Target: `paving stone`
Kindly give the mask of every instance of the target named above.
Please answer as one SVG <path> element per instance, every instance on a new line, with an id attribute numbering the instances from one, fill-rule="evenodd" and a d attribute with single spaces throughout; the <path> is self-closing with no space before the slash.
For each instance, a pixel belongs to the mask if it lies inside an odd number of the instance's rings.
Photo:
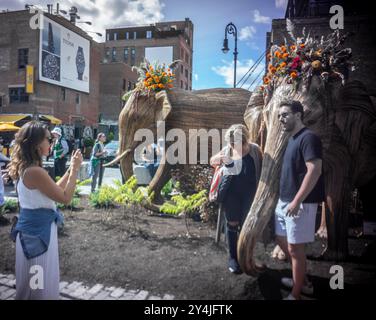
<path id="1" fill-rule="evenodd" d="M 7 277 L 8 279 L 13 280 L 15 279 L 15 276 L 12 274 L 8 274 Z"/>
<path id="2" fill-rule="evenodd" d="M 13 288 L 17 287 L 16 286 L 16 281 L 14 278 L 13 280 L 9 280 L 8 285 L 9 286 Z"/>
<path id="3" fill-rule="evenodd" d="M 0 294 L 5 291 L 9 289 L 9 287 L 8 286 L 0 285 Z"/>
<path id="4" fill-rule="evenodd" d="M 169 294 L 165 294 L 163 297 L 163 300 L 174 300 L 174 296 Z"/>
<path id="5" fill-rule="evenodd" d="M 147 300 L 161 300 L 162 298 L 158 296 L 150 295 L 152 296 L 149 296 Z"/>
<path id="6" fill-rule="evenodd" d="M 12 288 L 10 288 L 7 290 L 2 292 L 0 296 L 0 300 L 5 300 L 9 298 L 10 297 L 15 294 L 16 290 Z"/>
<path id="7" fill-rule="evenodd" d="M 103 290 L 99 292 L 93 299 L 94 300 L 103 300 L 110 294 L 109 291 L 108 291 Z"/>
<path id="8" fill-rule="evenodd" d="M 67 290 L 72 292 L 73 291 L 77 289 L 82 283 L 83 282 L 77 282 L 75 281 L 73 282 L 66 287 Z"/>
<path id="9" fill-rule="evenodd" d="M 110 295 L 112 297 L 116 298 L 120 298 L 123 294 L 125 291 L 125 289 L 119 288 L 115 289 Z"/>
<path id="10" fill-rule="evenodd" d="M 63 281 L 59 283 L 59 291 L 60 291 L 68 285 L 68 282 L 64 281 Z"/>
<path id="11" fill-rule="evenodd" d="M 142 290 L 140 292 L 136 294 L 132 300 L 145 300 L 147 297 L 149 293 L 148 291 Z"/>
<path id="12" fill-rule="evenodd" d="M 79 286 L 76 290 L 71 293 L 70 295 L 77 298 L 83 295 L 88 289 L 88 287 L 86 286 Z"/>
<path id="13" fill-rule="evenodd" d="M 89 288 L 88 293 L 94 295 L 98 293 L 103 287 L 103 285 L 101 284 L 98 284 L 94 285 L 90 290 Z"/>
<path id="14" fill-rule="evenodd" d="M 132 300 L 135 295 L 136 294 L 131 292 L 127 291 L 129 292 L 125 292 L 122 297 L 119 298 L 119 300 Z"/>
<path id="15" fill-rule="evenodd" d="M 110 287 L 105 287 L 105 290 L 108 291 L 112 292 L 113 291 L 117 288 L 113 286 Z"/>
<path id="16" fill-rule="evenodd" d="M 3 278 L 1 278 L 0 281 L 0 285 L 8 285 L 8 282 L 12 281 L 12 279 L 9 279 L 5 277 Z"/>

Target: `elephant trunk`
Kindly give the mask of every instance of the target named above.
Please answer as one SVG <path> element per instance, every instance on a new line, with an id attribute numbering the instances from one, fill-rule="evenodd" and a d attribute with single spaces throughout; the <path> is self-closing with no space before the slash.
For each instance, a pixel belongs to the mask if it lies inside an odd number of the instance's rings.
<path id="1" fill-rule="evenodd" d="M 243 271 L 250 275 L 254 275 L 257 270 L 254 260 L 253 252 L 256 242 L 261 235 L 265 227 L 268 223 L 274 212 L 279 196 L 279 183 L 282 164 L 283 153 L 289 136 L 282 131 L 277 116 L 272 114 L 269 124 L 261 174 L 260 179 L 254 200 L 250 210 L 244 223 L 238 241 L 238 255 L 239 263 Z"/>

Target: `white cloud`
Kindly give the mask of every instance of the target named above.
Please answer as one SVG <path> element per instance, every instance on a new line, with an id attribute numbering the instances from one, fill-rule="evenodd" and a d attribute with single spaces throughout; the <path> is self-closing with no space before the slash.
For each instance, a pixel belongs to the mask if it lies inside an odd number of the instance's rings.
<path id="1" fill-rule="evenodd" d="M 246 26 L 240 30 L 239 39 L 240 40 L 245 40 L 253 38 L 253 37 L 256 32 L 256 28 L 252 26 Z"/>
<path id="2" fill-rule="evenodd" d="M 231 87 L 233 86 L 234 68 L 234 62 L 223 61 L 223 66 L 213 66 L 211 69 L 217 74 L 224 78 L 225 84 Z M 245 83 L 241 88 L 248 89 L 251 84 L 253 84 L 249 90 L 254 90 L 255 86 L 260 85 L 265 68 L 265 64 L 261 63 L 255 69 L 251 74 Z M 252 59 L 248 60 L 238 61 L 237 66 L 236 79 L 237 83 L 247 72 L 253 65 L 254 61 Z M 241 82 L 243 84 L 244 79 L 248 78 L 249 72 Z"/>
<path id="3" fill-rule="evenodd" d="M 198 81 L 198 77 L 199 79 L 198 74 L 195 73 L 194 76 L 194 80 L 197 81 Z"/>
<path id="4" fill-rule="evenodd" d="M 60 0 L 60 9 L 68 11 L 71 6 L 76 6 L 78 9 L 78 13 L 81 19 L 77 21 L 92 21 L 92 27 L 85 24 L 78 24 L 78 26 L 85 30 L 89 30 L 102 33 L 104 36 L 106 27 L 107 28 L 136 25 L 148 25 L 157 22 L 163 21 L 164 17 L 162 10 L 165 5 L 159 0 L 78 0 L 65 0 L 64 2 Z M 38 0 L 38 7 L 42 7 L 47 12 L 47 3 L 52 3 L 55 1 L 47 0 Z M 31 2 L 28 0 L 18 0 L 17 7 L 9 7 L 9 9 L 21 9 L 20 5 L 24 7 L 25 4 Z M 106 39 L 94 36 L 97 41 Z M 54 11 L 56 8 L 56 1 L 54 4 Z M 89 34 L 93 37 L 93 32 Z M 69 16 L 64 16 L 68 19 L 69 19 Z"/>
<path id="5" fill-rule="evenodd" d="M 288 0 L 275 0 L 275 4 L 276 8 L 278 8 L 285 9 L 287 5 Z"/>
<path id="6" fill-rule="evenodd" d="M 254 10 L 253 13 L 253 21 L 256 23 L 260 23 L 267 24 L 271 22 L 271 18 L 266 16 L 262 16 L 259 11 L 260 10 Z"/>

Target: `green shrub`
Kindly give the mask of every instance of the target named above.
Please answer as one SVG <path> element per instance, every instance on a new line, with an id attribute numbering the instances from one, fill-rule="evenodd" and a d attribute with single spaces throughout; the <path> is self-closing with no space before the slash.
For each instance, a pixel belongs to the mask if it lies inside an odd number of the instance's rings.
<path id="1" fill-rule="evenodd" d="M 205 203 L 207 199 L 206 195 L 207 191 L 203 190 L 197 193 L 187 196 L 181 195 L 181 194 L 173 196 L 171 199 L 171 202 L 166 202 L 161 206 L 160 211 L 164 213 L 175 215 L 183 212 L 187 214 L 192 213 Z"/>
<path id="2" fill-rule="evenodd" d="M 13 212 L 17 212 L 18 210 L 18 201 L 14 199 L 6 199 L 4 203 L 0 208 L 0 215 L 6 213 Z"/>
<path id="3" fill-rule="evenodd" d="M 57 204 L 57 208 L 61 210 L 67 209 L 69 210 L 73 210 L 78 209 L 79 205 L 80 205 L 80 201 L 79 197 L 74 196 L 69 204 L 65 205 L 66 204 L 59 203 Z"/>
<path id="4" fill-rule="evenodd" d="M 84 146 L 87 147 L 93 147 L 95 143 L 95 140 L 94 139 L 90 137 L 86 137 L 84 140 Z"/>
<path id="5" fill-rule="evenodd" d="M 114 207 L 115 205 L 115 198 L 117 194 L 117 192 L 115 188 L 110 186 L 105 185 L 101 187 L 100 187 L 98 191 L 90 194 L 89 199 L 89 201 L 92 206 L 96 208 L 105 208 Z"/>
<path id="6" fill-rule="evenodd" d="M 109 132 L 107 136 L 107 140 L 106 138 L 107 143 L 112 142 L 110 141 L 114 140 L 114 133 L 113 132 Z"/>

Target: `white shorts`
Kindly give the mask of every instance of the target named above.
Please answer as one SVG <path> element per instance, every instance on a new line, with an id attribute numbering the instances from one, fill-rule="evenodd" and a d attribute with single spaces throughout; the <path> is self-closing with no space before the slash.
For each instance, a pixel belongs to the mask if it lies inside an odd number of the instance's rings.
<path id="1" fill-rule="evenodd" d="M 315 234 L 315 226 L 318 203 L 301 203 L 297 216 L 291 217 L 286 215 L 287 207 L 290 202 L 286 202 L 279 199 L 276 207 L 275 214 L 275 234 L 278 236 L 287 237 L 287 242 L 291 244 L 297 244 L 313 242 Z"/>

